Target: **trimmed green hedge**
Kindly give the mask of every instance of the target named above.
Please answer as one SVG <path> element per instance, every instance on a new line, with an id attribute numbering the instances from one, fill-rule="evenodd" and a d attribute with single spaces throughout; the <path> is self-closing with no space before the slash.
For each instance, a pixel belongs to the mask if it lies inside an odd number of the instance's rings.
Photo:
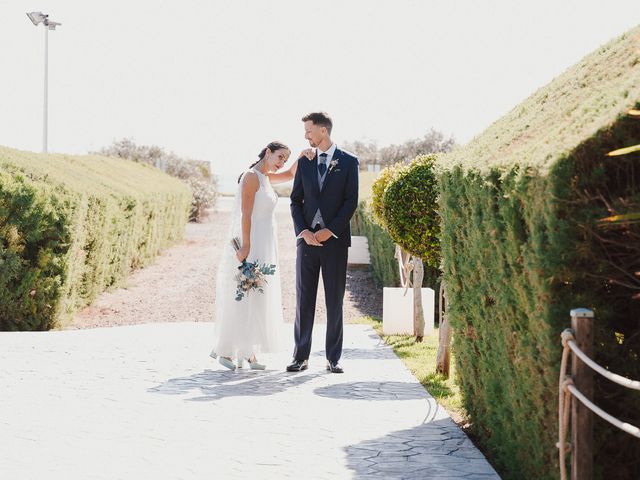
<path id="1" fill-rule="evenodd" d="M 395 245 L 389 234 L 380 227 L 376 223 L 373 219 L 371 208 L 368 203 L 363 201 L 359 205 L 351 221 L 353 235 L 359 235 L 366 236 L 368 240 L 372 275 L 376 284 L 380 287 L 395 287 L 400 285 L 398 266 L 398 262 L 395 258 Z"/>
<path id="2" fill-rule="evenodd" d="M 91 302 L 105 288 L 120 283 L 131 270 L 146 264 L 163 249 L 182 237 L 191 201 L 191 192 L 185 184 L 151 167 L 126 160 L 106 157 L 31 153 L 0 147 L 0 300 L 0 330 L 44 330 L 60 326 L 69 320 L 75 311 Z"/>
<path id="3" fill-rule="evenodd" d="M 465 404 L 479 439 L 505 479 L 557 479 L 557 390 L 560 359 L 560 332 L 569 325 L 569 308 L 588 307 L 596 310 L 596 360 L 611 370 L 635 378 L 640 378 L 640 299 L 633 297 L 638 291 L 620 284 L 621 274 L 632 285 L 638 260 L 640 225 L 623 225 L 604 231 L 597 220 L 613 213 L 628 213 L 640 208 L 640 153 L 609 159 L 606 152 L 640 142 L 640 122 L 625 114 L 640 102 L 640 28 L 635 29 L 589 56 L 510 112 L 463 148 L 440 158 L 441 174 L 442 256 L 450 306 L 448 313 L 455 331 L 454 351 Z M 596 418 L 596 467 L 602 478 L 637 478 L 640 444 Z M 636 392 L 623 391 L 597 379 L 595 401 L 609 412 L 631 423 L 640 424 L 640 403 Z"/>

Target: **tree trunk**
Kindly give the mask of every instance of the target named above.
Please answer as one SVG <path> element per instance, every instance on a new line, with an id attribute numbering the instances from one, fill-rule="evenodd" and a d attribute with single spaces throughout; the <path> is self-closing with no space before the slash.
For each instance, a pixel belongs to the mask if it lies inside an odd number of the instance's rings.
<path id="1" fill-rule="evenodd" d="M 398 260 L 399 271 L 399 275 L 401 287 L 405 288 L 405 294 L 407 289 L 411 287 L 411 273 L 413 265 L 410 261 L 410 255 L 402 250 L 401 246 L 395 245 L 395 253 L 394 257 Z"/>
<path id="2" fill-rule="evenodd" d="M 416 337 L 416 342 L 422 342 L 424 335 L 425 324 L 422 300 L 422 292 L 421 292 L 424 274 L 424 269 L 422 260 L 418 257 L 414 256 L 412 260 L 414 266 L 413 271 L 413 316 L 414 334 Z"/>
<path id="3" fill-rule="evenodd" d="M 447 307 L 445 284 L 443 280 L 440 285 L 439 306 L 439 343 L 436 361 L 436 372 L 441 374 L 448 378 L 450 374 L 450 354 L 451 332 L 449 323 L 447 317 L 446 307 Z"/>

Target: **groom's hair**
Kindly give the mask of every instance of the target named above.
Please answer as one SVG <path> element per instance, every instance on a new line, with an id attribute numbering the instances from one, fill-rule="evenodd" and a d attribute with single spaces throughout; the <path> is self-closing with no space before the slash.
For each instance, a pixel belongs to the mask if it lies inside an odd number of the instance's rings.
<path id="1" fill-rule="evenodd" d="M 302 119 L 303 122 L 310 121 L 315 125 L 319 125 L 327 128 L 329 135 L 331 135 L 332 128 L 333 124 L 331 119 L 329 115 L 325 112 L 315 112 L 305 115 Z"/>

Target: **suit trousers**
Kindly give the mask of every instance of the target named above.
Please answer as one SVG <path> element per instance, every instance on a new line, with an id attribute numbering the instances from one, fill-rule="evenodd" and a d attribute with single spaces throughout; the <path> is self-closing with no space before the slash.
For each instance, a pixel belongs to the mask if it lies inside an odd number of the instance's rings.
<path id="1" fill-rule="evenodd" d="M 345 290 L 348 253 L 348 244 L 342 240 L 331 237 L 322 247 L 310 246 L 303 240 L 298 241 L 296 264 L 296 289 L 297 293 L 295 326 L 294 331 L 295 343 L 294 358 L 299 361 L 307 360 L 310 354 L 320 271 L 322 275 L 325 294 L 327 317 L 327 323 L 325 349 L 327 361 L 338 362 L 342 354 L 343 332 L 343 302 Z"/>

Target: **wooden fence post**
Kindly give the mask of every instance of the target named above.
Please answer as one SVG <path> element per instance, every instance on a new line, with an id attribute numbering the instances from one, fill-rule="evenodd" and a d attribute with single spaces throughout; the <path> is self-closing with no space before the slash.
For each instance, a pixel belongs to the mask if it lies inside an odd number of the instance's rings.
<path id="1" fill-rule="evenodd" d="M 575 398 L 572 398 L 572 461 L 571 476 L 572 480 L 592 480 L 593 476 L 593 416 L 590 410 Z M 571 326 L 575 334 L 575 343 L 588 357 L 593 358 L 593 347 L 594 339 L 593 332 L 594 312 L 585 308 L 571 309 Z M 576 388 L 591 401 L 593 401 L 593 371 L 579 359 L 576 355 L 572 354 L 571 364 L 572 368 L 572 377 Z"/>
<path id="2" fill-rule="evenodd" d="M 422 301 L 422 286 L 424 274 L 424 271 L 422 259 L 413 255 L 412 260 L 414 265 L 413 274 L 413 328 L 417 343 L 422 342 L 423 340 L 425 327 L 424 312 Z"/>
<path id="3" fill-rule="evenodd" d="M 446 310 L 448 305 L 446 299 L 446 286 L 444 280 L 441 281 L 439 296 L 439 342 L 436 361 L 436 372 L 441 374 L 448 378 L 450 374 L 450 355 L 451 331 Z"/>

